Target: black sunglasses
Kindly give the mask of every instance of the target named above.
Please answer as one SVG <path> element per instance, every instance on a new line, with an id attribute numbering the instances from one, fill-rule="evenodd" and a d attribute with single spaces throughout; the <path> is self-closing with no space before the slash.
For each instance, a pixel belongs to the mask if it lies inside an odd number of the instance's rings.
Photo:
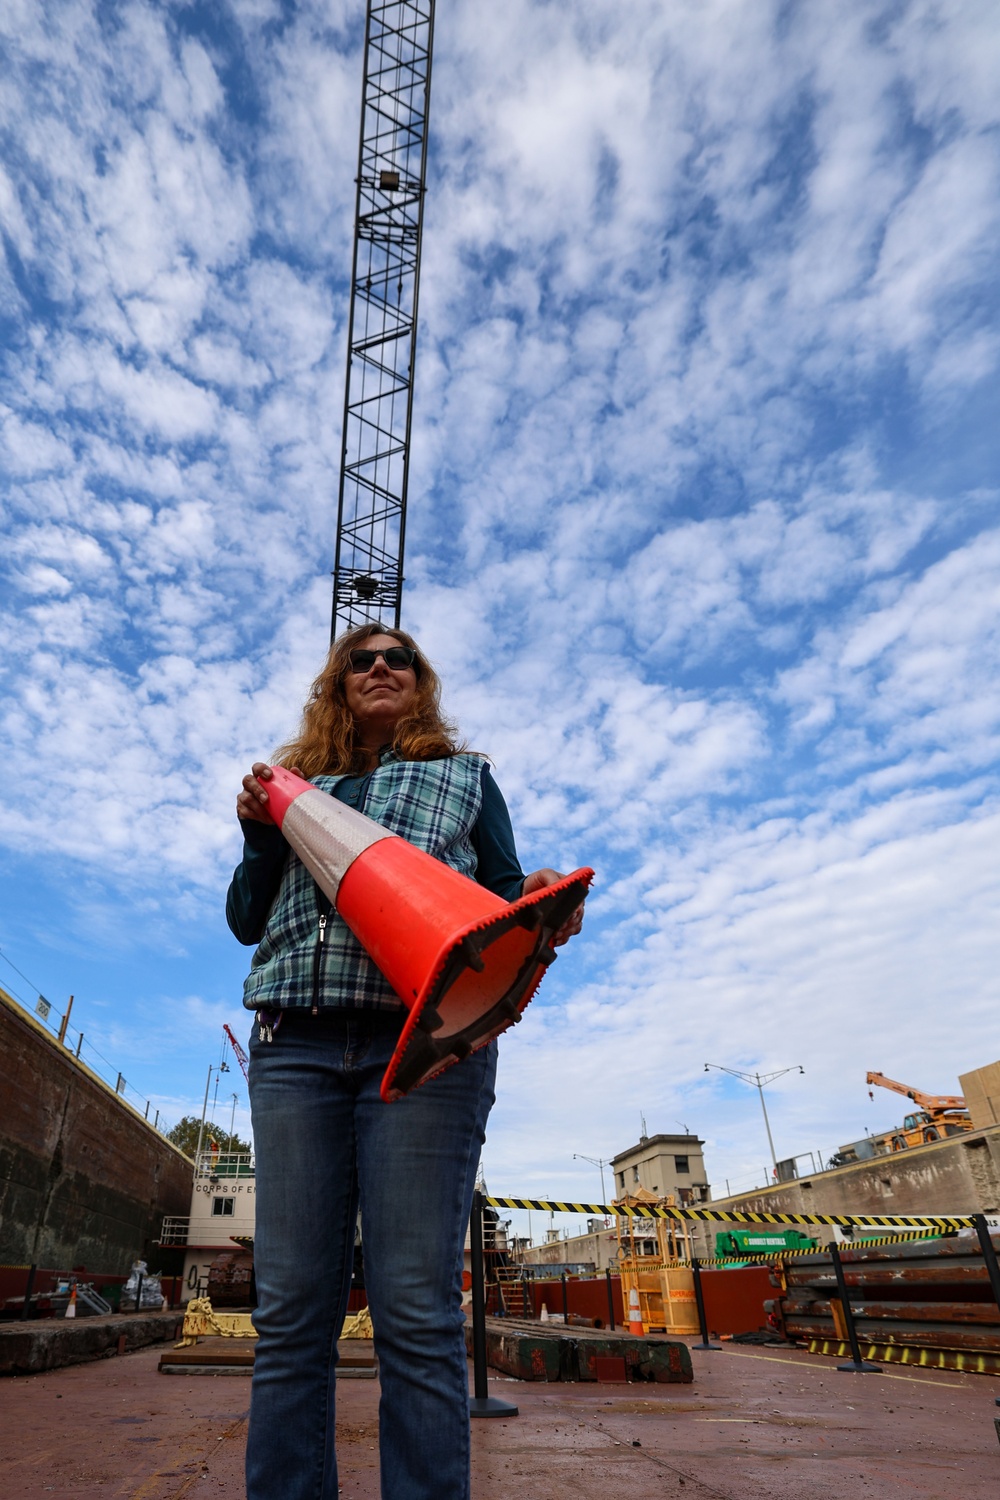
<path id="1" fill-rule="evenodd" d="M 356 648 L 349 652 L 350 670 L 357 674 L 367 673 L 375 664 L 377 657 L 382 656 L 387 667 L 394 670 L 401 670 L 414 666 L 416 659 L 416 650 L 400 644 L 386 649 L 376 649 Z"/>

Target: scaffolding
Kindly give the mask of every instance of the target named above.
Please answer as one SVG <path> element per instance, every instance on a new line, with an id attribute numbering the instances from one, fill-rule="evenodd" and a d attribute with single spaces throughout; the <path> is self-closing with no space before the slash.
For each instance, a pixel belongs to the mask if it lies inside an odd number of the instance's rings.
<path id="1" fill-rule="evenodd" d="M 378 620 L 398 626 L 400 621 L 423 210 L 425 192 L 434 10 L 434 0 L 368 1 L 346 380 L 333 596 L 332 637 L 355 625 Z"/>
<path id="2" fill-rule="evenodd" d="M 625 1316 L 627 1320 L 631 1290 L 637 1291 L 644 1331 L 684 1335 L 698 1332 L 693 1276 L 689 1263 L 693 1253 L 689 1222 L 659 1218 L 653 1219 L 619 1215 L 617 1219 L 619 1246 L 618 1262 Z M 615 1200 L 615 1204 L 630 1207 L 676 1207 L 673 1195 L 657 1197 L 641 1188 L 636 1193 Z"/>

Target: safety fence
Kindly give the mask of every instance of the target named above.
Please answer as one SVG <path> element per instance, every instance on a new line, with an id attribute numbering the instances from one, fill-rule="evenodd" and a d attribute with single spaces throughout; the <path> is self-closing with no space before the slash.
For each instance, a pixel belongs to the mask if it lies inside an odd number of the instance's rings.
<path id="1" fill-rule="evenodd" d="M 724 1209 L 636 1203 L 592 1204 L 558 1200 L 484 1194 L 475 1192 L 472 1219 L 473 1294 L 473 1346 L 477 1396 L 486 1397 L 485 1288 L 483 1248 L 483 1214 L 485 1207 L 579 1214 L 630 1220 L 827 1227 L 862 1232 L 866 1237 L 855 1244 L 831 1242 L 824 1247 L 772 1247 L 742 1250 L 732 1255 L 669 1260 L 642 1257 L 647 1266 L 691 1270 L 701 1338 L 695 1349 L 712 1349 L 701 1281 L 701 1269 L 712 1266 L 766 1264 L 780 1268 L 787 1262 L 806 1264 L 800 1257 L 822 1257 L 831 1270 L 835 1290 L 836 1328 L 851 1356 L 850 1368 L 858 1372 L 876 1368 L 862 1356 L 842 1255 L 852 1258 L 880 1248 L 955 1237 L 961 1230 L 975 1230 L 993 1301 L 1000 1313 L 1000 1267 L 985 1214 L 960 1215 L 912 1214 L 908 1215 L 771 1213 L 745 1209 Z M 609 1273 L 609 1310 L 612 1305 Z M 880 1235 L 871 1231 L 896 1231 Z"/>
<path id="2" fill-rule="evenodd" d="M 978 1215 L 941 1216 L 915 1213 L 907 1215 L 846 1215 L 765 1212 L 742 1209 L 716 1209 L 632 1203 L 597 1204 L 482 1194 L 484 1203 L 492 1207 L 580 1214 L 594 1216 L 704 1223 L 743 1223 L 794 1226 L 806 1225 L 869 1229 L 898 1228 L 908 1231 L 931 1230 L 948 1233 L 975 1228 Z"/>
<path id="3" fill-rule="evenodd" d="M 816 1255 L 822 1247 L 813 1245 L 798 1247 L 774 1247 L 762 1249 L 749 1249 L 725 1256 L 697 1257 L 699 1265 L 704 1268 L 727 1265 L 739 1265 L 751 1262 L 771 1263 L 791 1257 Z M 894 1235 L 869 1237 L 857 1242 L 843 1242 L 841 1249 L 862 1249 L 938 1239 L 946 1235 L 952 1235 L 955 1231 L 919 1230 L 899 1233 Z M 691 1260 L 680 1258 L 674 1260 L 654 1262 L 666 1268 L 681 1268 L 691 1266 Z"/>
<path id="4" fill-rule="evenodd" d="M 862 1243 L 839 1256 L 843 1280 L 830 1253 L 784 1262 L 769 1269 L 773 1295 L 764 1305 L 769 1325 L 790 1341 L 831 1353 L 849 1352 L 852 1325 L 865 1360 L 914 1361 L 942 1368 L 1000 1373 L 1000 1311 L 990 1277 L 991 1257 L 972 1235 L 878 1249 Z"/>

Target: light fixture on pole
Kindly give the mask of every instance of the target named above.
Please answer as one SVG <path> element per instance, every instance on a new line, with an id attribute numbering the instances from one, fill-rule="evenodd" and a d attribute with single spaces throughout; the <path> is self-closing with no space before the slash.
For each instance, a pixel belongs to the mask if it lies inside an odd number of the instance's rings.
<path id="1" fill-rule="evenodd" d="M 601 1201 L 602 1207 L 606 1202 L 604 1177 L 603 1175 L 604 1167 L 610 1165 L 610 1160 L 595 1158 L 590 1157 L 581 1153 L 573 1153 L 573 1159 L 583 1159 L 598 1167 L 601 1175 Z"/>
<path id="2" fill-rule="evenodd" d="M 705 1072 L 715 1068 L 754 1086 L 758 1089 L 768 1139 L 775 1178 L 777 1178 L 777 1162 L 764 1097 L 764 1088 L 786 1074 L 797 1070 L 800 1074 L 804 1074 L 804 1068 L 800 1065 L 794 1065 L 762 1075 L 757 1072 L 752 1073 L 744 1072 L 720 1065 L 705 1064 Z"/>

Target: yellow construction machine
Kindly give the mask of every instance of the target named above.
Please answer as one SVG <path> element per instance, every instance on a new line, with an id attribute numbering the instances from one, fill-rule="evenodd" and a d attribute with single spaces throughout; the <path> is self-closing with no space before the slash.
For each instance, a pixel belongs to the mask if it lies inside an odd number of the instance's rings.
<path id="1" fill-rule="evenodd" d="M 904 1117 L 903 1126 L 880 1137 L 884 1149 L 897 1151 L 963 1133 L 973 1128 L 971 1118 L 962 1095 L 934 1095 L 926 1093 L 889 1078 L 881 1072 L 869 1071 L 866 1076 L 866 1083 L 880 1086 L 903 1095 L 912 1100 L 917 1107 L 917 1111 Z"/>

